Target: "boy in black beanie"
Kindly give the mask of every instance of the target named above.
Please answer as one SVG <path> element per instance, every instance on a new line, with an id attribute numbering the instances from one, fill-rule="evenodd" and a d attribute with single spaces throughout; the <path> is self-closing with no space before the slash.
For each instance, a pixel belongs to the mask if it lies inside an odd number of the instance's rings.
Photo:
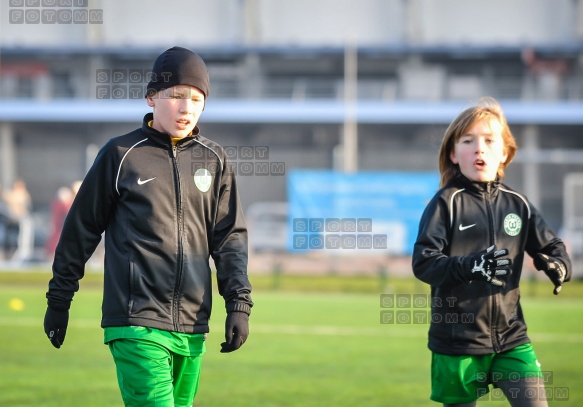
<path id="1" fill-rule="evenodd" d="M 53 276 L 49 283 L 44 329 L 52 344 L 58 349 L 63 344 L 68 324 L 70 304 L 84 274 L 84 267 L 105 232 L 105 250 L 104 289 L 101 326 L 115 362 L 121 395 L 126 406 L 191 406 L 198 388 L 200 370 L 211 311 L 211 274 L 209 258 L 213 258 L 217 271 L 218 292 L 224 297 L 227 315 L 221 352 L 230 352 L 238 349 L 248 337 L 248 319 L 253 305 L 247 271 L 247 232 L 234 176 L 223 148 L 201 135 L 197 124 L 210 90 L 208 73 L 204 60 L 186 48 L 172 47 L 156 58 L 146 93 L 146 102 L 154 111 L 145 116 L 141 127 L 125 135 L 111 139 L 101 150 L 81 186 L 65 222 L 53 263 Z"/>

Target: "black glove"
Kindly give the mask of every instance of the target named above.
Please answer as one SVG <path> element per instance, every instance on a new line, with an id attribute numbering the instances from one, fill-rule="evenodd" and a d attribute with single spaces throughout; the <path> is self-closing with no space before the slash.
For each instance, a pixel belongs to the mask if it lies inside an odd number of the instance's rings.
<path id="1" fill-rule="evenodd" d="M 504 276 L 512 274 L 511 264 L 511 260 L 507 258 L 499 258 L 508 255 L 508 250 L 504 249 L 496 250 L 495 245 L 492 245 L 485 250 L 475 255 L 471 256 L 470 261 L 471 268 L 467 274 L 468 280 L 478 280 L 485 281 L 495 286 L 501 287 L 504 286 L 504 282 L 496 278 L 498 276 Z"/>
<path id="2" fill-rule="evenodd" d="M 225 326 L 225 336 L 226 342 L 221 343 L 221 353 L 228 353 L 236 350 L 240 348 L 246 340 L 249 334 L 249 315 L 245 312 L 234 311 L 227 314 Z"/>
<path id="3" fill-rule="evenodd" d="M 565 279 L 566 275 L 566 269 L 564 264 L 559 260 L 549 256 L 545 254 L 537 254 L 534 259 L 534 265 L 536 269 L 544 272 L 553 283 L 555 286 L 553 293 L 557 296 L 562 289 L 562 285 Z"/>
<path id="4" fill-rule="evenodd" d="M 48 306 L 44 320 L 44 329 L 53 346 L 56 348 L 60 348 L 64 341 L 68 324 L 69 316 L 69 310 L 55 310 Z"/>

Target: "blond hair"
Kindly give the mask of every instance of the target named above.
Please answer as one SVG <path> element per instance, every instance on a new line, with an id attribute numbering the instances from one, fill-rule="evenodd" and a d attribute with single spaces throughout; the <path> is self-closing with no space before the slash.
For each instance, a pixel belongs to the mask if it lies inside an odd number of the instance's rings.
<path id="1" fill-rule="evenodd" d="M 444 134 L 439 153 L 440 187 L 443 187 L 456 177 L 459 172 L 459 166 L 451 161 L 450 156 L 452 151 L 454 151 L 455 143 L 477 122 L 483 120 L 497 120 L 500 124 L 502 128 L 502 136 L 504 147 L 504 151 L 507 155 L 506 161 L 500 164 L 497 173 L 499 180 L 503 179 L 506 167 L 510 164 L 516 152 L 517 148 L 516 142 L 507 123 L 503 110 L 497 100 L 491 97 L 486 97 L 480 99 L 475 106 L 466 109 L 459 114 L 449 125 Z"/>

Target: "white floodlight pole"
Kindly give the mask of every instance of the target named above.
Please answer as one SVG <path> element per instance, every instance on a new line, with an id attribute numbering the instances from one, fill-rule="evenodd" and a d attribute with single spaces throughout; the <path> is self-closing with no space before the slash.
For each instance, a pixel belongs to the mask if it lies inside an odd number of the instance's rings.
<path id="1" fill-rule="evenodd" d="M 357 49 L 355 41 L 349 37 L 345 45 L 344 62 L 344 118 L 342 144 L 343 171 L 348 173 L 357 171 L 358 167 L 358 143 L 357 120 L 356 110 L 357 92 L 357 72 L 358 68 L 357 63 Z"/>

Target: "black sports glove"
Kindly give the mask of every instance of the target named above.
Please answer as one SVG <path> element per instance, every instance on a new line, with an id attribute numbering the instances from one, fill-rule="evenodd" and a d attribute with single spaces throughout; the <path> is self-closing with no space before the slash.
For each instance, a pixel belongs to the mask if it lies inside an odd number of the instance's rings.
<path id="1" fill-rule="evenodd" d="M 494 244 L 485 250 L 475 255 L 471 256 L 470 261 L 471 268 L 467 274 L 468 280 L 480 280 L 485 281 L 495 286 L 501 287 L 504 286 L 504 282 L 495 277 L 499 276 L 504 276 L 512 274 L 511 264 L 511 260 L 507 258 L 499 258 L 508 255 L 508 249 L 503 249 L 497 250 Z"/>
<path id="2" fill-rule="evenodd" d="M 69 310 L 55 310 L 48 306 L 44 320 L 44 329 L 53 346 L 59 349 L 64 342 L 69 318 Z"/>
<path id="3" fill-rule="evenodd" d="M 566 269 L 564 264 L 559 260 L 549 256 L 545 254 L 537 254 L 534 259 L 534 265 L 536 269 L 544 272 L 553 283 L 555 286 L 553 293 L 557 296 L 560 292 L 564 281 L 566 276 Z"/>
<path id="4" fill-rule="evenodd" d="M 246 340 L 249 334 L 249 315 L 245 312 L 234 311 L 227 314 L 225 326 L 225 336 L 226 342 L 221 343 L 221 353 L 228 353 L 236 350 L 240 348 Z"/>

